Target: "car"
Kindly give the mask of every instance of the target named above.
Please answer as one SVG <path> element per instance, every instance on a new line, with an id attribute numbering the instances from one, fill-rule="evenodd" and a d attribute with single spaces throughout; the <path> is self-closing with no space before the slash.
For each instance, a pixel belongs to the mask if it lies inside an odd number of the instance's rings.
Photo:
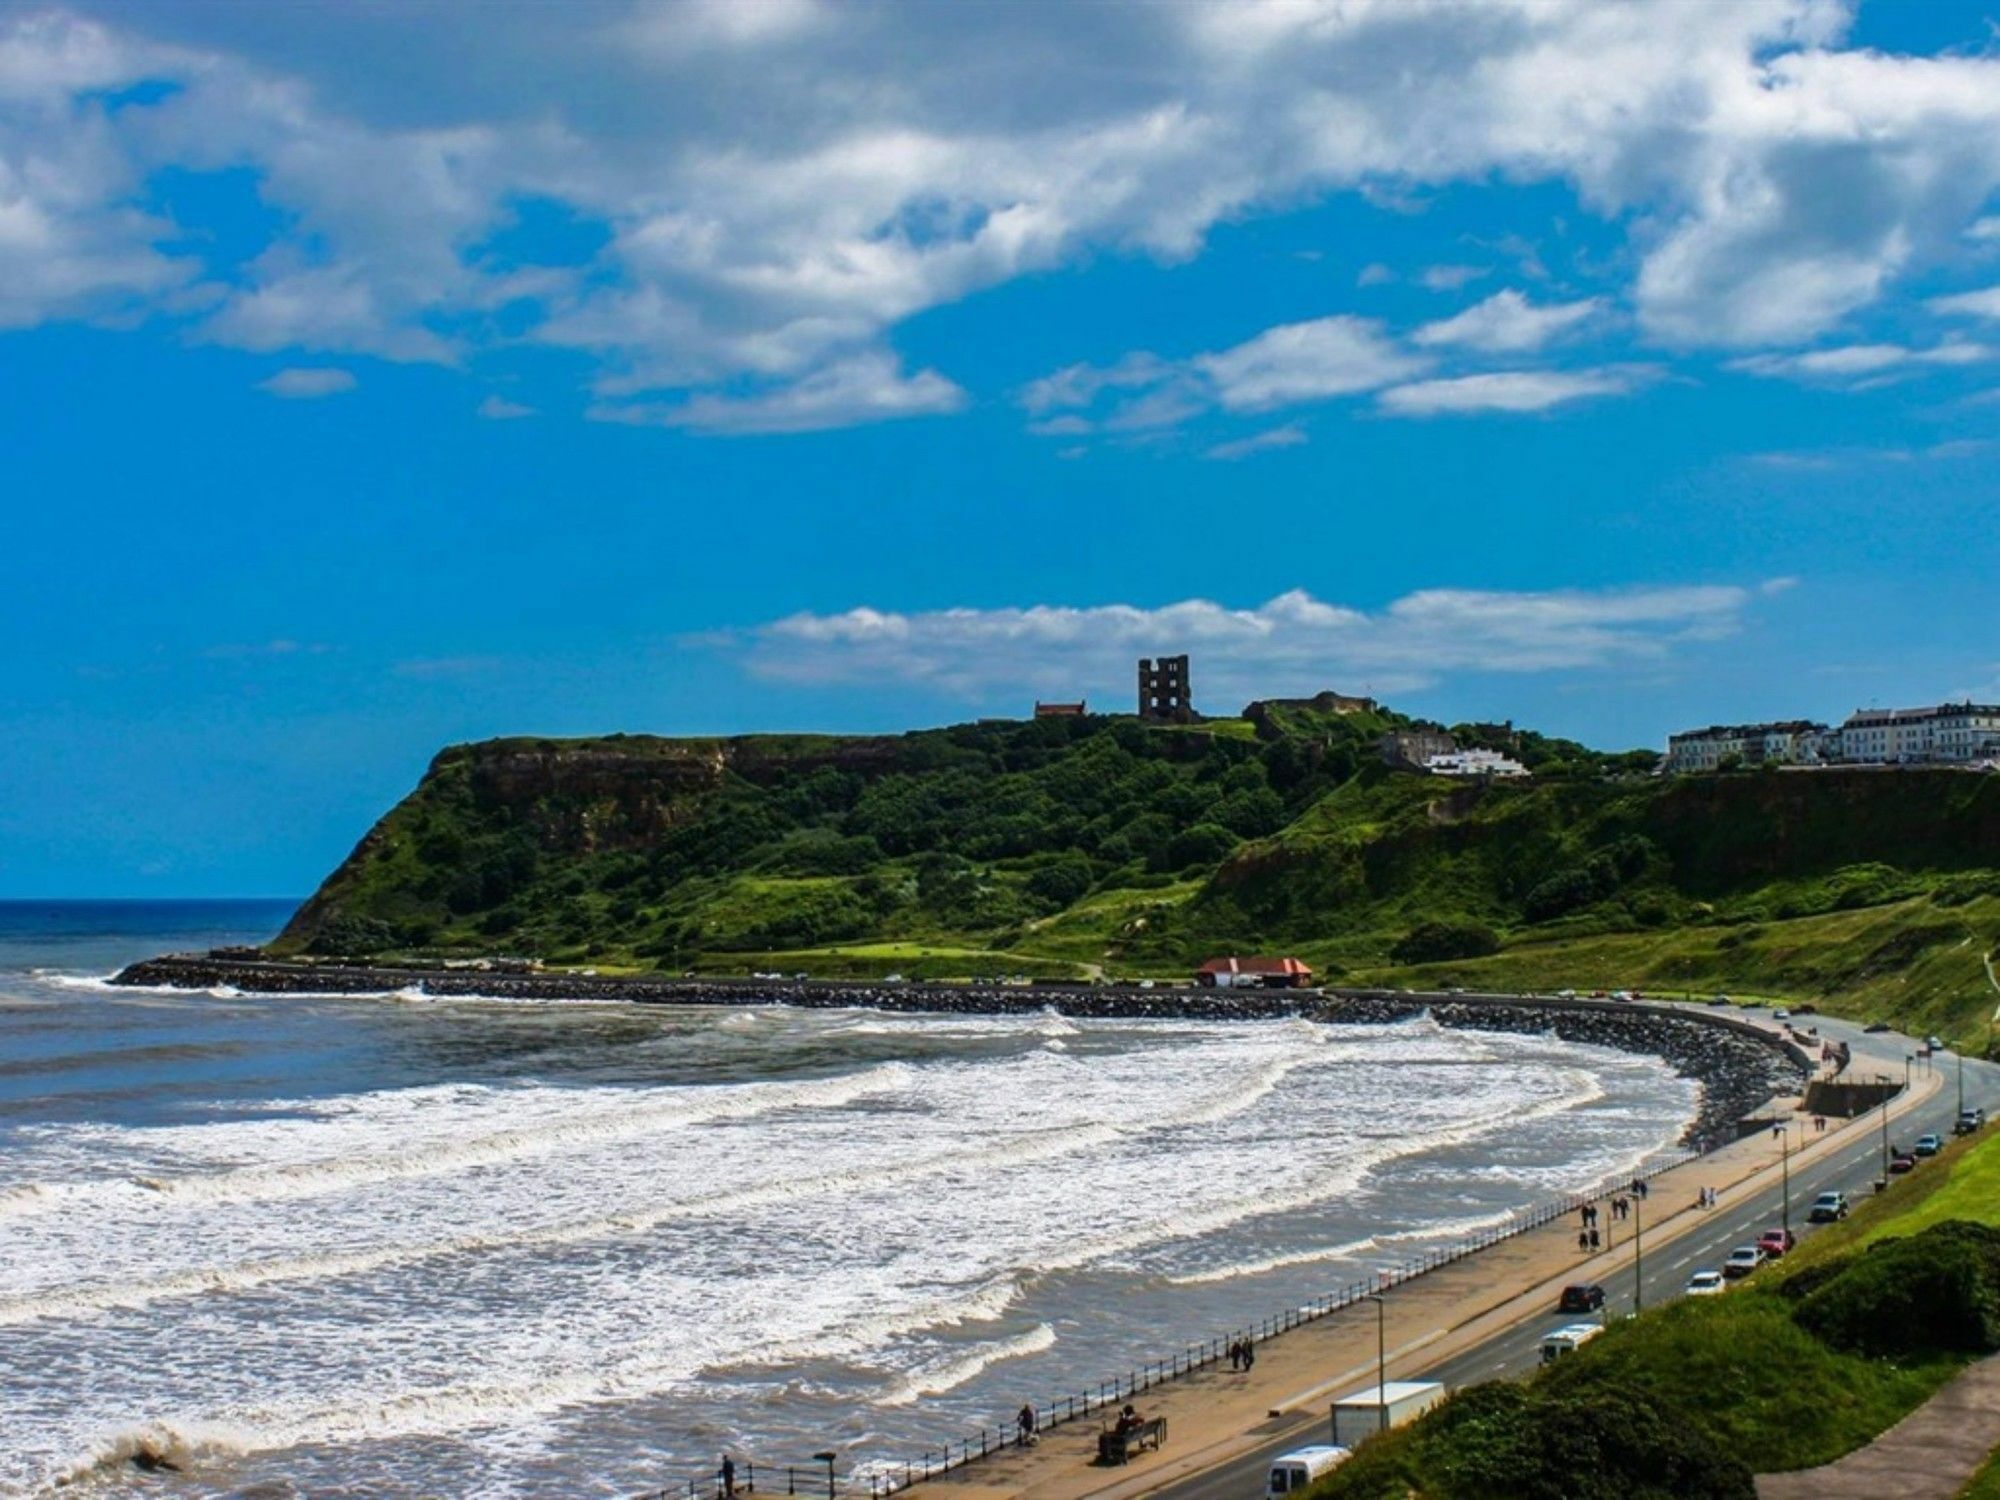
<path id="1" fill-rule="evenodd" d="M 1684 1290 L 1686 1296 L 1707 1296 L 1718 1295 L 1727 1290 L 1727 1283 L 1722 1273 L 1713 1269 L 1702 1269 L 1694 1272 L 1690 1277 Z"/>
<path id="2" fill-rule="evenodd" d="M 1892 1029 L 1886 1022 L 1874 1021 L 1867 1024 L 1864 1028 L 1864 1032 L 1868 1034 L 1879 1034 L 1888 1032 Z"/>
<path id="3" fill-rule="evenodd" d="M 1749 1275 L 1761 1266 L 1767 1257 L 1759 1246 L 1754 1244 L 1735 1247 L 1725 1261 L 1722 1270 L 1724 1277 L 1733 1280 Z"/>
<path id="4" fill-rule="evenodd" d="M 1600 1323 L 1581 1322 L 1569 1324 L 1555 1330 L 1544 1337 L 1541 1347 L 1542 1363 L 1548 1364 L 1569 1353 L 1573 1353 L 1585 1343 L 1604 1332 L 1603 1327 Z"/>
<path id="5" fill-rule="evenodd" d="M 1969 1107 L 1960 1111 L 1954 1126 L 1954 1134 L 1963 1135 L 1974 1133 L 1985 1124 L 1985 1113 L 1983 1109 Z"/>
<path id="6" fill-rule="evenodd" d="M 1605 1292 L 1600 1284 L 1572 1284 L 1564 1288 L 1559 1299 L 1558 1312 L 1589 1312 L 1601 1309 L 1605 1302 Z"/>
<path id="7" fill-rule="evenodd" d="M 1891 1174 L 1898 1175 L 1906 1174 L 1914 1170 L 1917 1163 L 1916 1158 L 1906 1153 L 1898 1153 L 1892 1157 L 1888 1165 L 1888 1170 Z"/>
<path id="8" fill-rule="evenodd" d="M 1575 999 L 1578 993 L 1572 988 L 1567 988 L 1557 991 L 1557 998 L 1566 999 Z"/>
<path id="9" fill-rule="evenodd" d="M 1913 1153 L 1918 1157 L 1929 1157 L 1937 1155 L 1941 1151 L 1943 1144 L 1942 1138 L 1937 1133 L 1926 1133 L 1917 1139 L 1913 1147 Z"/>
<path id="10" fill-rule="evenodd" d="M 1706 1003 L 1711 1006 L 1726 1006 L 1732 1003 L 1730 999 L 1727 995 L 1716 995 L 1709 999 Z"/>
<path id="11" fill-rule="evenodd" d="M 1778 1258 L 1796 1246 L 1796 1237 L 1790 1230 L 1782 1228 L 1774 1228 L 1766 1231 L 1759 1237 L 1758 1246 L 1768 1258 Z"/>
<path id="12" fill-rule="evenodd" d="M 1846 1218 L 1849 1212 L 1849 1202 L 1844 1192 L 1828 1190 L 1818 1194 L 1808 1213 L 1809 1223 L 1830 1223 Z"/>
<path id="13" fill-rule="evenodd" d="M 1273 1460 L 1267 1479 L 1267 1497 L 1285 1496 L 1305 1489 L 1316 1480 L 1351 1457 L 1348 1447 L 1326 1444 L 1314 1444 L 1285 1453 Z"/>
<path id="14" fill-rule="evenodd" d="M 1772 1012 L 1773 1018 L 1780 1021 L 1787 1021 L 1791 1019 L 1792 1012 L 1787 1008 L 1781 1007 L 1776 1009 Z"/>
<path id="15" fill-rule="evenodd" d="M 1926 1045 L 1929 1050 L 1934 1053 L 1946 1050 L 1943 1042 L 1936 1034 L 1926 1037 Z"/>

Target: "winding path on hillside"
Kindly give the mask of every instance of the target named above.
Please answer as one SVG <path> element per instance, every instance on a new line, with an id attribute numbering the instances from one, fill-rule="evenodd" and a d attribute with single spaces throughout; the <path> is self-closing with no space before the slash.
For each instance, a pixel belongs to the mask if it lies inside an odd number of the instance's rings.
<path id="1" fill-rule="evenodd" d="M 1757 1477 L 1758 1500 L 1880 1500 L 1889 1495 L 1901 1500 L 1952 1500 L 2000 1445 L 2000 1355 L 1973 1363 L 1918 1409 L 1868 1445 L 1832 1463 L 1817 1468 Z"/>

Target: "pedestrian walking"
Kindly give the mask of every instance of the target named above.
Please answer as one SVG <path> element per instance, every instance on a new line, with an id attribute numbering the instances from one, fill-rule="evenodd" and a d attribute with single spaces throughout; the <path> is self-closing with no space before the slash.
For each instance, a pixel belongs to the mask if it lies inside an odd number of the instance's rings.
<path id="1" fill-rule="evenodd" d="M 1243 1342 L 1243 1354 L 1244 1368 L 1246 1372 L 1254 1368 L 1255 1357 L 1254 1343 L 1247 1337 Z"/>
<path id="2" fill-rule="evenodd" d="M 1024 1403 L 1017 1415 L 1017 1425 L 1021 1446 L 1031 1445 L 1036 1442 L 1037 1425 L 1037 1415 L 1031 1403 Z"/>
<path id="3" fill-rule="evenodd" d="M 1578 1248 L 1580 1253 L 1588 1253 L 1590 1246 L 1590 1231 L 1586 1230 L 1579 1230 L 1578 1237 Z"/>
<path id="4" fill-rule="evenodd" d="M 1599 1233 L 1595 1228 L 1589 1232 L 1589 1249 L 1594 1252 L 1600 1249 L 1600 1238 Z"/>
<path id="5" fill-rule="evenodd" d="M 723 1453 L 719 1473 L 724 1500 L 734 1500 L 736 1493 L 736 1467 L 729 1453 Z"/>

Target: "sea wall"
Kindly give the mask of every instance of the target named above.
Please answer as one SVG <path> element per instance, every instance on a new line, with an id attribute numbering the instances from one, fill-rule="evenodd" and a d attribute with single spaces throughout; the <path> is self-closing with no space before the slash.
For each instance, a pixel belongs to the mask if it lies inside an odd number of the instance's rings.
<path id="1" fill-rule="evenodd" d="M 131 964 L 112 981 L 127 986 L 233 990 L 264 994 L 373 994 L 415 989 L 436 997 L 611 1001 L 679 1005 L 789 1005 L 812 1008 L 866 1008 L 909 1013 L 1030 1014 L 1051 1009 L 1080 1018 L 1177 1018 L 1233 1020 L 1302 1017 L 1333 1024 L 1395 1023 L 1429 1012 L 1440 1025 L 1463 1029 L 1554 1035 L 1566 1041 L 1654 1055 L 1702 1086 L 1700 1107 L 1682 1142 L 1703 1151 L 1736 1139 L 1736 1122 L 1777 1095 L 1800 1092 L 1813 1069 L 1798 1047 L 1735 1017 L 1581 998 L 1359 990 L 1238 991 L 1172 987 L 902 983 L 583 975 L 310 964 L 189 953 Z"/>

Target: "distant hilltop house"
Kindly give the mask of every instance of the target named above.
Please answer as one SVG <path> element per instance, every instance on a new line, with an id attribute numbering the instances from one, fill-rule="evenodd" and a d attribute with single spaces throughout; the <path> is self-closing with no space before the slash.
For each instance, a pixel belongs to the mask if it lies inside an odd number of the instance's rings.
<path id="1" fill-rule="evenodd" d="M 1203 963 L 1196 973 L 1196 981 L 1200 986 L 1216 988 L 1303 988 L 1311 986 L 1313 970 L 1297 958 L 1247 958 L 1231 956 L 1211 959 Z"/>
<path id="2" fill-rule="evenodd" d="M 1726 765 L 1869 766 L 1943 765 L 1978 766 L 2000 757 L 2000 707 L 1967 702 L 1919 708 L 1858 710 L 1837 728 L 1806 719 L 1737 725 L 1715 725 L 1670 736 L 1663 769 L 1671 773 L 1713 772 Z"/>
<path id="3" fill-rule="evenodd" d="M 1481 748 L 1473 748 L 1429 756 L 1424 763 L 1424 769 L 1431 774 L 1463 778 L 1520 778 L 1530 775 L 1528 767 L 1520 762 L 1498 752 Z"/>
<path id="4" fill-rule="evenodd" d="M 1382 760 L 1391 767 L 1420 773 L 1428 770 L 1428 763 L 1432 758 L 1453 755 L 1459 748 L 1453 736 L 1442 730 L 1420 729 L 1391 730 L 1382 735 L 1377 743 Z"/>
<path id="5" fill-rule="evenodd" d="M 1034 718 L 1082 717 L 1087 715 L 1086 701 L 1080 700 L 1072 703 L 1058 702 L 1044 702 L 1037 700 L 1034 706 Z"/>
<path id="6" fill-rule="evenodd" d="M 1383 763 L 1400 770 L 1465 779 L 1518 778 L 1530 775 L 1528 766 L 1499 752 L 1483 748 L 1460 748 L 1451 734 L 1435 729 L 1393 730 L 1381 736 L 1377 744 Z"/>

